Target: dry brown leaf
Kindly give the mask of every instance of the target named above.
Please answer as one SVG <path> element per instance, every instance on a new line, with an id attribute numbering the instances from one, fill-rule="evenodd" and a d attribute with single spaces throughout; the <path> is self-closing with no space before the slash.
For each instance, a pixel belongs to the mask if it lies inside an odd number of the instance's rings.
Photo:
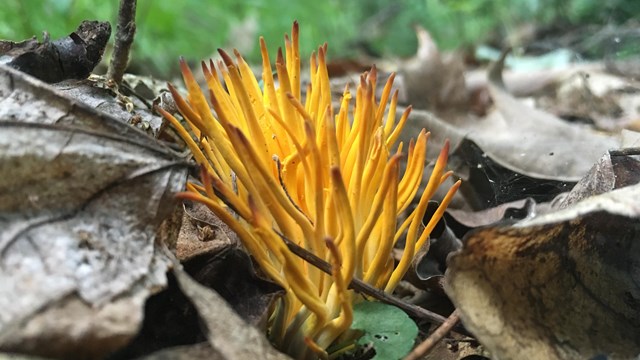
<path id="1" fill-rule="evenodd" d="M 586 359 L 603 353 L 611 359 L 629 359 L 640 354 L 640 223 L 640 185 L 635 185 L 586 199 L 566 209 L 522 222 L 516 225 L 485 228 L 469 235 L 461 252 L 451 257 L 446 275 L 446 290 L 458 308 L 464 324 L 497 359 Z"/>
<path id="2" fill-rule="evenodd" d="M 537 107 L 563 118 L 593 124 L 596 128 L 608 131 L 615 131 L 627 126 L 634 120 L 639 118 L 638 106 L 640 105 L 639 84 L 630 79 L 611 75 L 595 69 L 591 71 L 576 71 L 570 76 L 561 79 L 545 89 L 536 99 Z"/>
<path id="3" fill-rule="evenodd" d="M 237 235 L 225 224 L 218 218 L 203 204 L 190 202 L 183 202 L 184 214 L 182 224 L 178 238 L 176 254 L 180 261 L 184 262 L 198 256 L 209 254 L 213 255 L 228 247 L 237 246 L 238 242 Z"/>
<path id="4" fill-rule="evenodd" d="M 398 81 L 402 89 L 401 99 L 406 103 L 418 109 L 427 109 L 434 110 L 448 108 L 466 109 L 468 102 L 468 97 L 464 75 L 465 70 L 462 58 L 459 54 L 449 54 L 442 56 L 429 32 L 420 26 L 416 25 L 416 33 L 418 40 L 418 47 L 416 55 L 412 58 L 402 62 L 399 66 L 398 73 Z"/>
<path id="5" fill-rule="evenodd" d="M 222 355 L 221 359 L 229 360 L 246 359 L 285 360 L 289 357 L 275 350 L 260 331 L 242 320 L 225 301 L 219 294 L 197 283 L 181 269 L 175 269 L 174 273 L 183 291 L 191 300 L 196 307 L 208 331 L 208 340 L 213 349 Z"/>
<path id="6" fill-rule="evenodd" d="M 236 244 L 235 246 L 230 245 L 214 254 L 213 252 L 203 253 L 186 261 L 182 262 L 185 271 L 192 276 L 195 281 L 216 291 L 231 305 L 236 313 L 246 322 L 266 332 L 270 311 L 274 305 L 275 300 L 284 295 L 284 289 L 275 283 L 264 279 L 257 275 L 255 266 L 247 253 Z"/>
<path id="7" fill-rule="evenodd" d="M 640 182 L 640 162 L 632 157 L 628 156 L 612 156 L 607 152 L 591 169 L 587 175 L 577 183 L 575 187 L 568 193 L 564 194 L 553 201 L 553 207 L 560 209 L 565 208 L 581 200 L 591 196 L 603 194 L 612 190 L 636 184 Z"/>
<path id="8" fill-rule="evenodd" d="M 448 209 L 447 214 L 458 224 L 468 228 L 476 228 L 481 226 L 485 226 L 497 223 L 503 221 L 512 221 L 525 218 L 530 217 L 536 214 L 536 203 L 530 198 L 523 199 L 498 205 L 498 206 L 475 212 L 456 209 Z"/>
<path id="9" fill-rule="evenodd" d="M 497 110 L 485 119 L 467 128 L 469 132 L 468 137 L 475 142 L 495 161 L 501 165 L 516 172 L 541 179 L 551 179 L 563 181 L 578 181 L 607 150 L 621 147 L 622 140 L 620 135 L 603 134 L 586 127 L 568 123 L 548 113 L 529 107 L 512 96 L 504 90 L 501 77 L 502 62 L 498 62 L 490 72 L 490 80 L 489 89 Z"/>

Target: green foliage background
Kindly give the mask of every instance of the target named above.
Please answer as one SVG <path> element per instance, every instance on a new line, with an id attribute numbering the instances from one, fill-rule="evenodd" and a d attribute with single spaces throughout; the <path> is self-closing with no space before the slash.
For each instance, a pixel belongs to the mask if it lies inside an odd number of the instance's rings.
<path id="1" fill-rule="evenodd" d="M 251 61 L 258 60 L 257 35 L 263 35 L 272 49 L 282 44 L 282 34 L 289 31 L 293 20 L 297 19 L 301 25 L 301 50 L 305 55 L 326 41 L 330 44 L 330 54 L 345 57 L 357 55 L 355 49 L 363 49 L 357 44 L 365 44 L 368 51 L 381 56 L 408 56 L 415 50 L 416 42 L 412 24 L 421 24 L 431 31 L 440 46 L 446 49 L 479 42 L 491 36 L 508 34 L 523 22 L 546 24 L 557 22 L 577 24 L 594 23 L 598 24 L 621 23 L 640 14 L 640 1 L 636 0 L 423 0 L 350 0 L 297 1 L 283 0 L 190 0 L 174 1 L 138 0 L 138 30 L 133 55 L 138 71 L 168 76 L 175 69 L 178 56 L 182 55 L 191 60 L 207 59 L 219 47 L 230 49 L 244 37 L 253 41 L 253 48 L 243 54 Z M 53 39 L 69 34 L 84 19 L 108 20 L 114 25 L 118 6 L 118 1 L 72 0 L 3 0 L 3 9 L 0 13 L 0 38 L 18 41 L 48 31 Z M 248 18 L 254 19 L 254 31 L 238 35 L 231 30 Z"/>

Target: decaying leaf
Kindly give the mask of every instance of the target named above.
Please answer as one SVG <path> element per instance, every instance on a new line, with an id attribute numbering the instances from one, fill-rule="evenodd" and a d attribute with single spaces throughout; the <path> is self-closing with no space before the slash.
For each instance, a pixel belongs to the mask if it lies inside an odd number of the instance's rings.
<path id="1" fill-rule="evenodd" d="M 173 193 L 181 190 L 186 179 L 186 165 L 162 147 L 139 143 L 132 139 L 70 127 L 0 121 L 0 173 L 7 175 L 0 177 L 0 298 L 0 349 L 50 356 L 73 358 L 100 356 L 122 345 L 138 330 L 145 298 L 166 283 L 165 273 L 170 263 L 154 241 L 159 222 L 173 210 Z"/>
<path id="2" fill-rule="evenodd" d="M 90 80 L 71 80 L 62 82 L 52 85 L 57 93 L 73 101 L 85 104 L 99 112 L 108 114 L 117 119 L 124 124 L 135 127 L 154 137 L 158 137 L 161 132 L 163 122 L 161 117 L 152 113 L 150 109 L 151 105 L 151 101 L 142 100 L 128 91 L 125 82 L 117 89 L 106 85 L 106 78 L 103 76 L 92 76 Z"/>
<path id="3" fill-rule="evenodd" d="M 537 202 L 548 202 L 560 193 L 568 191 L 576 183 L 572 182 L 535 177 L 527 174 L 528 164 L 526 159 L 519 163 L 516 170 L 503 166 L 472 140 L 465 139 L 458 145 L 454 156 L 458 157 L 464 165 L 461 169 L 466 169 L 465 183 L 462 190 L 465 195 L 465 199 L 474 209 L 484 209 L 497 206 L 506 203 L 526 198 L 530 198 Z M 504 149 L 496 156 L 501 157 L 509 142 L 504 142 Z M 546 157 L 552 157 L 555 153 L 549 153 Z M 530 146 L 537 147 L 535 140 Z M 516 141 L 515 136 L 507 141 Z"/>
<path id="4" fill-rule="evenodd" d="M 473 141 L 482 151 L 482 155 L 504 168 L 518 174 L 525 175 L 531 178 L 569 183 L 579 181 L 593 164 L 608 150 L 621 148 L 630 143 L 637 143 L 640 133 L 608 134 L 596 131 L 584 125 L 568 123 L 551 114 L 530 107 L 513 97 L 503 88 L 501 75 L 502 64 L 498 63 L 491 69 L 488 87 L 496 109 L 483 118 L 468 116 L 449 116 L 442 118 L 425 111 L 413 110 L 407 123 L 405 140 L 411 134 L 424 127 L 433 133 L 429 141 L 437 146 L 446 138 L 450 139 L 455 150 L 465 140 Z M 460 174 L 468 173 L 468 164 L 462 164 L 457 170 Z M 507 201 L 517 200 L 519 198 L 512 198 Z"/>
<path id="5" fill-rule="evenodd" d="M 613 156 L 608 151 L 593 166 L 586 176 L 578 182 L 574 188 L 568 193 L 561 196 L 554 200 L 554 207 L 560 208 L 564 208 L 590 196 L 603 194 L 612 190 L 636 184 L 640 182 L 640 162 L 632 157 L 628 156 Z"/>
<path id="6" fill-rule="evenodd" d="M 593 69 L 589 71 L 577 71 L 570 76 L 563 78 L 547 87 L 545 91 L 535 97 L 537 106 L 565 119 L 593 124 L 596 128 L 608 131 L 616 131 L 622 128 L 633 128 L 633 122 L 639 118 L 640 114 L 639 110 L 640 100 L 638 94 L 640 90 L 638 82 L 632 77 L 615 75 L 605 72 L 605 69 Z"/>
<path id="7" fill-rule="evenodd" d="M 492 159 L 508 169 L 540 179 L 551 179 L 563 181 L 577 181 L 586 173 L 594 162 L 608 150 L 621 147 L 621 138 L 617 135 L 604 134 L 585 127 L 567 123 L 546 112 L 531 108 L 516 99 L 505 91 L 501 76 L 504 57 L 490 70 L 489 90 L 498 111 L 491 114 L 485 119 L 470 127 L 468 137 L 479 145 Z"/>
<path id="8" fill-rule="evenodd" d="M 233 232 L 205 206 L 199 203 L 186 201 L 182 204 L 184 208 L 182 226 L 178 238 L 176 253 L 177 258 L 182 262 L 188 261 L 192 258 L 208 254 L 213 255 L 228 247 L 237 246 L 238 242 L 237 235 Z"/>
<path id="9" fill-rule="evenodd" d="M 52 83 L 68 79 L 81 79 L 86 78 L 100 61 L 107 43 L 111 34 L 111 26 L 108 22 L 92 21 L 83 21 L 74 32 L 63 38 L 50 41 L 49 36 L 45 31 L 43 42 L 39 42 L 34 38 L 17 43 L 8 41 L 0 41 L 0 62 L 47 82 Z"/>
<path id="10" fill-rule="evenodd" d="M 246 323 L 233 311 L 228 303 L 217 293 L 197 283 L 182 270 L 176 269 L 174 273 L 184 293 L 189 297 L 196 307 L 208 331 L 209 344 L 227 360 L 238 359 L 253 359 L 280 360 L 289 359 L 287 356 L 275 350 L 259 330 Z"/>
<path id="11" fill-rule="evenodd" d="M 496 359 L 586 359 L 601 354 L 607 355 L 609 359 L 630 359 L 640 354 L 640 228 L 640 185 L 634 185 L 585 199 L 565 209 L 510 226 L 489 227 L 468 235 L 460 253 L 450 257 L 446 277 L 446 290 L 458 308 L 464 324 L 489 350 Z"/>
<path id="12" fill-rule="evenodd" d="M 482 226 L 490 225 L 499 222 L 520 220 L 529 217 L 535 216 L 538 211 L 536 209 L 536 202 L 529 198 L 519 200 L 501 204 L 501 205 L 480 211 L 473 212 L 469 211 L 454 209 L 447 210 L 447 221 L 454 224 L 457 228 L 464 227 L 464 231 L 460 231 L 460 233 L 466 233 L 467 230 Z"/>
<path id="13" fill-rule="evenodd" d="M 418 40 L 418 48 L 415 56 L 401 63 L 398 70 L 398 78 L 402 91 L 401 98 L 406 104 L 410 104 L 418 109 L 425 109 L 436 110 L 444 108 L 456 107 L 460 110 L 466 110 L 469 99 L 465 83 L 464 66 L 461 56 L 457 54 L 450 54 L 442 56 L 435 42 L 428 31 L 416 24 L 416 33 Z"/>
<path id="14" fill-rule="evenodd" d="M 136 358 L 143 355 L 160 356 L 178 355 L 180 346 L 185 352 L 194 352 L 194 356 L 209 355 L 216 359 L 221 358 L 220 353 L 209 346 L 201 347 L 197 345 L 207 340 L 208 328 L 203 323 L 201 316 L 189 294 L 185 294 L 173 273 L 168 273 L 168 286 L 162 291 L 152 296 L 146 301 L 144 321 L 140 330 L 136 336 L 126 347 L 119 350 L 109 358 L 115 360 Z M 267 310 L 272 304 L 274 298 L 282 295 L 283 291 L 272 283 L 256 278 L 253 267 L 248 261 L 248 255 L 236 248 L 226 248 L 217 254 L 204 253 L 185 262 L 184 267 L 187 274 L 195 281 L 220 295 L 229 305 L 232 311 L 246 323 L 264 332 Z"/>
<path id="15" fill-rule="evenodd" d="M 119 121 L 110 114 L 100 111 L 94 103 L 86 104 L 63 95 L 53 87 L 21 72 L 0 64 L 0 122 L 7 121 L 63 125 L 83 128 L 102 133 L 124 136 L 141 144 L 152 147 L 158 146 L 156 141 L 123 121 Z"/>
<path id="16" fill-rule="evenodd" d="M 237 245 L 226 247 L 215 254 L 205 253 L 191 258 L 183 263 L 186 272 L 190 275 L 199 283 L 213 289 L 229 303 L 237 314 L 246 322 L 261 329 L 266 332 L 270 311 L 273 306 L 275 300 L 284 295 L 285 291 L 277 284 L 257 276 L 255 268 L 248 254 Z"/>

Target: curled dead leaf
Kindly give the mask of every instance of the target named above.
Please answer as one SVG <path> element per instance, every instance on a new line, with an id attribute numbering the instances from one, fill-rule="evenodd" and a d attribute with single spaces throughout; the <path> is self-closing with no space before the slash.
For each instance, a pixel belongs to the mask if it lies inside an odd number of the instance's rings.
<path id="1" fill-rule="evenodd" d="M 568 208 L 511 226 L 500 226 L 481 229 L 467 236 L 462 251 L 450 257 L 446 277 L 446 291 L 458 308 L 464 324 L 497 359 L 566 359 L 589 358 L 603 353 L 611 359 L 630 359 L 640 354 L 640 250 L 640 186 L 635 185 L 583 200 Z"/>

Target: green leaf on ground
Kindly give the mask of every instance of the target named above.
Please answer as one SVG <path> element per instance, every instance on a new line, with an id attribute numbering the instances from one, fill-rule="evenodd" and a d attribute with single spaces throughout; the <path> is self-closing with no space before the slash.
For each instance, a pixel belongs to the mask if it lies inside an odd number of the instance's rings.
<path id="1" fill-rule="evenodd" d="M 415 338 L 418 334 L 418 328 L 414 322 L 400 309 L 394 306 L 378 302 L 362 302 L 354 306 L 354 316 L 352 328 L 363 331 L 364 335 L 357 341 L 359 345 L 373 344 L 376 354 L 373 359 L 380 360 L 396 360 L 401 358 L 409 352 L 413 347 Z"/>

